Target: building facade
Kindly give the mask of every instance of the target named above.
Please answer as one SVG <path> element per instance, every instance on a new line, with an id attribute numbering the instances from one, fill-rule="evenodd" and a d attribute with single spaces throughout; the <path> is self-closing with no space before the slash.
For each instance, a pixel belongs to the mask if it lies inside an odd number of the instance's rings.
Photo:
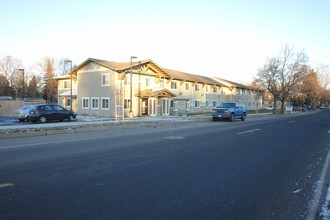
<path id="1" fill-rule="evenodd" d="M 244 102 L 248 109 L 255 109 L 259 107 L 261 103 L 261 95 L 262 91 L 240 84 L 214 77 L 208 77 L 186 73 L 161 67 L 151 60 L 129 63 L 119 63 L 89 58 L 84 62 L 75 68 L 69 75 L 58 78 L 59 84 L 59 104 L 68 107 L 72 98 L 72 107 L 79 115 L 85 115 L 109 117 L 122 118 L 127 117 L 169 115 L 184 115 L 205 112 L 211 112 L 213 108 L 217 106 L 223 102 L 236 101 Z M 71 86 L 71 80 L 72 78 L 72 93 L 68 87 L 69 82 Z"/>

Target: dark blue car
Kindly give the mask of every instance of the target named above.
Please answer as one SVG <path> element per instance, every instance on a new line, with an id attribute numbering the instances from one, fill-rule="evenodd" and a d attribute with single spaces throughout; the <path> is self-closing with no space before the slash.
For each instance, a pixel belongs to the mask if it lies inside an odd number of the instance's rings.
<path id="1" fill-rule="evenodd" d="M 224 102 L 219 106 L 213 109 L 212 118 L 213 121 L 221 120 L 223 119 L 227 119 L 232 122 L 236 119 L 240 119 L 243 121 L 245 120 L 247 115 L 246 108 L 244 104 L 245 103 L 237 102 Z"/>
<path id="2" fill-rule="evenodd" d="M 42 123 L 45 123 L 46 121 L 57 120 L 62 121 L 66 119 L 70 121 L 74 120 L 76 118 L 76 114 L 72 111 L 66 109 L 61 106 L 57 105 L 47 104 L 49 105 L 36 105 L 31 108 L 28 116 L 28 120 L 32 122 L 36 122 L 38 121 Z"/>

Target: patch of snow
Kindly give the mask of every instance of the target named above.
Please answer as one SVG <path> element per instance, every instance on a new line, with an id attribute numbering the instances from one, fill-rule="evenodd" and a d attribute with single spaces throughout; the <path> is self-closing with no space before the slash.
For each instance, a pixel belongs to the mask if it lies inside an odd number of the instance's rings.
<path id="1" fill-rule="evenodd" d="M 292 192 L 295 194 L 300 192 L 304 189 L 299 189 Z"/>
<path id="2" fill-rule="evenodd" d="M 330 220 L 330 206 L 329 208 L 330 200 L 330 187 L 329 185 L 328 189 L 324 204 L 323 204 L 322 208 L 322 212 L 320 213 L 320 217 L 322 217 L 322 220 Z"/>

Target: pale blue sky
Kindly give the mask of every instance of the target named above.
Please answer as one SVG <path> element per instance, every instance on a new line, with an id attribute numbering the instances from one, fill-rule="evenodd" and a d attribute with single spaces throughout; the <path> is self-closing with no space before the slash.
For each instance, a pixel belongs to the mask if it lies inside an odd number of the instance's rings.
<path id="1" fill-rule="evenodd" d="M 113 61 L 124 62 L 129 61 L 130 56 L 137 56 L 140 60 L 151 59 L 163 67 L 201 75 L 216 76 L 235 81 L 251 81 L 256 74 L 258 69 L 262 67 L 267 57 L 276 56 L 282 47 L 286 44 L 293 46 L 298 50 L 304 50 L 310 58 L 310 65 L 314 66 L 318 63 L 330 65 L 330 0 L 320 0 L 310 1 L 306 0 L 248 1 L 239 0 L 231 1 L 213 0 L 193 1 L 171 1 L 144 0 L 136 1 L 105 1 L 100 0 L 88 1 L 70 1 L 66 0 L 46 1 L 0 0 L 0 57 L 10 55 L 22 60 L 25 69 L 41 60 L 45 56 L 57 58 L 71 58 L 75 64 L 79 64 L 90 57 Z"/>

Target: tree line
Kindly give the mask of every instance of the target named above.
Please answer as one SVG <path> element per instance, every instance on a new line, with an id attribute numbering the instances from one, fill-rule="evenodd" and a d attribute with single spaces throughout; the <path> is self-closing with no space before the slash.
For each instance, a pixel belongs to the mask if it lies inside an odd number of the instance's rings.
<path id="1" fill-rule="evenodd" d="M 19 70 L 22 69 L 22 62 L 18 59 L 14 57 L 8 55 L 0 59 L 0 96 L 10 96 L 15 99 L 19 98 L 23 98 L 23 93 L 25 98 L 32 98 L 30 99 L 43 98 L 48 103 L 53 103 L 57 102 L 57 82 L 54 77 L 65 74 L 66 72 L 65 59 L 59 60 L 49 57 L 45 57 L 39 62 L 35 65 L 28 68 L 24 68 L 24 72 Z"/>
<path id="2" fill-rule="evenodd" d="M 308 65 L 309 58 L 304 51 L 298 51 L 286 44 L 281 50 L 277 56 L 268 58 L 264 65 L 258 72 L 253 83 L 255 87 L 262 89 L 273 97 L 274 113 L 276 109 L 278 101 L 282 102 L 281 109 L 281 113 L 284 113 L 285 109 L 284 103 L 289 102 L 296 106 L 300 106 L 307 105 L 314 108 L 321 104 L 325 104 L 330 103 L 330 73 L 329 66 L 323 64 L 319 64 L 314 68 Z"/>

